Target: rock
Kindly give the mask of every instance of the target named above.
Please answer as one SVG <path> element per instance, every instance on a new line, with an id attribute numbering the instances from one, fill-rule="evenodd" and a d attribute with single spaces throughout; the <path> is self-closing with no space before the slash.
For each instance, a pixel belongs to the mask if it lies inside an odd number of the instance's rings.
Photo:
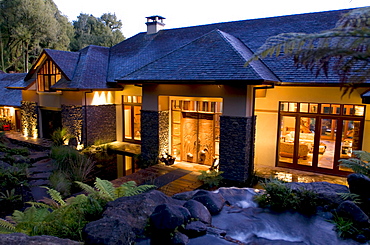
<path id="1" fill-rule="evenodd" d="M 183 233 L 189 237 L 190 238 L 194 238 L 200 236 L 205 235 L 207 231 L 207 226 L 203 223 L 200 221 L 193 221 L 186 225 L 183 231 Z"/>
<path id="2" fill-rule="evenodd" d="M 148 221 L 148 219 L 158 205 L 166 203 L 170 204 L 183 205 L 183 201 L 176 200 L 172 198 L 167 196 L 161 192 L 156 190 L 130 197 L 123 197 L 119 198 L 114 201 L 108 203 L 102 217 L 106 217 L 115 219 L 122 220 L 128 224 L 132 227 L 134 233 L 138 236 L 142 236 Z"/>
<path id="3" fill-rule="evenodd" d="M 157 206 L 154 211 L 150 217 L 151 224 L 153 225 L 154 230 L 159 231 L 166 231 L 170 232 L 174 230 L 178 227 L 182 225 L 187 223 L 191 216 L 188 210 L 182 206 L 169 204 L 164 204 Z"/>
<path id="4" fill-rule="evenodd" d="M 178 200 L 182 200 L 187 201 L 191 199 L 198 191 L 198 190 L 194 191 L 191 191 L 180 193 L 175 194 L 171 197 Z"/>
<path id="5" fill-rule="evenodd" d="M 347 180 L 347 181 L 349 185 L 350 192 L 356 194 L 360 195 L 362 199 L 366 200 L 370 198 L 370 191 L 369 193 L 370 185 L 370 178 L 362 174 L 356 173 L 355 173 L 348 175 Z"/>
<path id="6" fill-rule="evenodd" d="M 340 216 L 348 218 L 354 222 L 360 225 L 367 226 L 369 225 L 369 217 L 362 211 L 360 207 L 357 206 L 354 202 L 350 201 L 345 201 L 339 205 L 337 209 L 337 214 Z"/>
<path id="7" fill-rule="evenodd" d="M 219 193 L 214 193 L 209 191 L 201 190 L 200 190 L 191 198 L 203 204 L 209 211 L 212 215 L 218 214 L 222 209 L 225 203 L 225 201 L 221 194 Z"/>
<path id="8" fill-rule="evenodd" d="M 46 235 L 38 236 L 29 236 L 23 233 L 13 233 L 9 234 L 0 234 L 0 244 L 6 244 L 13 245 L 11 244 L 24 245 L 51 245 L 55 244 L 62 245 L 79 245 L 82 243 L 75 241 L 74 241 L 67 239 L 63 239 L 51 236 L 44 236 Z"/>
<path id="9" fill-rule="evenodd" d="M 107 245 L 120 244 L 133 244 L 136 238 L 136 234 L 133 232 L 132 228 L 125 220 L 121 220 L 113 218 L 104 217 L 102 219 L 88 223 L 83 230 L 83 236 L 86 244 L 99 244 L 103 245 L 103 244 Z"/>
<path id="10" fill-rule="evenodd" d="M 211 235 L 217 236 L 218 237 L 222 237 L 226 236 L 227 232 L 224 230 L 212 227 L 207 227 L 207 233 Z"/>
<path id="11" fill-rule="evenodd" d="M 170 240 L 171 244 L 174 245 L 185 245 L 189 243 L 189 238 L 184 234 L 180 232 L 176 232 L 172 238 Z"/>
<path id="12" fill-rule="evenodd" d="M 247 200 L 253 200 L 253 197 L 258 194 L 257 193 L 254 188 L 239 188 L 233 187 L 227 188 L 223 187 L 218 189 L 218 191 L 224 198 L 229 205 L 234 205 L 241 208 L 256 207 L 257 207 L 257 203 L 249 201 Z"/>
<path id="13" fill-rule="evenodd" d="M 183 206 L 188 209 L 191 215 L 191 218 L 197 219 L 206 224 L 211 224 L 212 218 L 211 214 L 210 213 L 206 207 L 201 203 L 195 200 L 188 200 Z"/>

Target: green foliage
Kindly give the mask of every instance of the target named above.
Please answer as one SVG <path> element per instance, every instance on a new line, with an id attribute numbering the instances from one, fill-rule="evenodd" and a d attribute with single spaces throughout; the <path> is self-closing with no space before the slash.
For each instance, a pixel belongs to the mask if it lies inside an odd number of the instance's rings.
<path id="1" fill-rule="evenodd" d="M 269 56 L 280 56 L 281 52 L 286 57 L 293 59 L 297 67 L 303 67 L 315 72 L 317 76 L 322 72 L 327 76 L 330 68 L 338 74 L 342 83 L 343 95 L 353 92 L 356 83 L 366 82 L 370 75 L 369 63 L 370 61 L 370 53 L 368 52 L 370 44 L 370 27 L 369 23 L 370 15 L 370 7 L 365 7 L 352 10 L 341 18 L 337 23 L 335 28 L 317 33 L 305 34 L 307 33 L 283 33 L 269 38 L 245 64 L 249 65 L 252 61 Z"/>
<path id="2" fill-rule="evenodd" d="M 141 186 L 136 186 L 135 182 L 126 183 L 116 188 L 108 181 L 97 178 L 95 184 L 95 188 L 78 181 L 78 183 L 89 195 L 82 194 L 63 200 L 61 195 L 58 191 L 48 188 L 48 192 L 51 198 L 44 198 L 42 203 L 28 202 L 32 206 L 23 211 L 15 211 L 8 221 L 0 220 L 0 233 L 15 232 L 13 231 L 22 232 L 32 236 L 37 235 L 48 235 L 80 241 L 82 241 L 82 230 L 87 223 L 99 219 L 107 202 L 123 196 L 135 195 L 154 188 L 154 186 L 145 185 Z"/>
<path id="3" fill-rule="evenodd" d="M 11 148 L 2 143 L 0 143 L 0 151 L 2 152 L 9 153 L 11 155 L 16 155 L 29 156 L 29 154 L 30 154 L 28 149 L 26 148 Z"/>
<path id="4" fill-rule="evenodd" d="M 66 50 L 69 43 L 68 30 L 72 30 L 72 25 L 68 21 L 67 17 L 61 15 L 53 1 L 35 0 L 30 1 L 20 0 L 2 0 L 0 3 L 0 37 L 1 59 L 0 70 L 6 71 L 27 72 L 29 65 L 40 53 L 43 48 L 56 48 Z"/>
<path id="5" fill-rule="evenodd" d="M 49 185 L 54 189 L 58 191 L 63 195 L 61 196 L 68 196 L 72 193 L 70 193 L 72 185 L 72 183 L 70 179 L 69 181 L 69 177 L 65 172 L 61 171 L 53 171 L 49 178 Z"/>
<path id="6" fill-rule="evenodd" d="M 353 238 L 353 235 L 358 234 L 359 234 L 359 230 L 355 227 L 354 223 L 350 219 L 342 217 L 336 214 L 334 214 L 333 219 L 329 221 L 335 225 L 335 229 L 339 237 L 344 238 Z"/>
<path id="7" fill-rule="evenodd" d="M 122 25 L 122 22 L 116 18 L 115 14 L 103 14 L 99 19 L 91 15 L 81 13 L 73 23 L 74 31 L 74 38 L 70 46 L 72 51 L 76 51 L 81 49 L 91 44 L 95 45 L 102 46 L 110 47 L 124 40 L 125 39 L 120 29 Z"/>
<path id="8" fill-rule="evenodd" d="M 198 172 L 201 172 L 201 175 L 198 176 L 198 178 L 201 182 L 202 180 L 204 184 L 210 187 L 218 186 L 223 179 L 222 175 L 223 171 L 211 170 L 207 171 L 201 170 Z"/>
<path id="9" fill-rule="evenodd" d="M 370 177 L 370 153 L 369 153 L 365 151 L 353 151 L 354 158 L 345 159 L 341 159 L 339 160 L 341 168 L 342 167 L 349 168 L 353 170 L 354 172 L 366 175 L 366 176 Z"/>
<path id="10" fill-rule="evenodd" d="M 72 136 L 68 131 L 68 129 L 66 128 L 58 128 L 52 133 L 51 138 L 53 142 L 54 146 L 59 146 L 64 145 L 65 141 L 71 138 Z"/>
<path id="11" fill-rule="evenodd" d="M 127 196 L 132 196 L 140 194 L 156 188 L 156 186 L 152 185 L 143 185 L 137 186 L 134 181 L 129 181 L 125 183 L 118 187 L 114 187 L 110 181 L 104 180 L 99 179 L 101 178 L 97 178 L 94 184 L 94 188 L 86 184 L 79 182 L 77 182 L 82 189 L 89 194 L 99 199 L 108 201 L 112 201 L 120 197 Z"/>
<path id="12" fill-rule="evenodd" d="M 288 210 L 293 210 L 308 215 L 316 213 L 316 208 L 320 204 L 316 193 L 304 189 L 296 190 L 291 189 L 282 182 L 277 180 L 271 180 L 263 184 L 265 191 L 263 194 L 257 195 L 255 196 L 255 200 L 259 205 L 261 207 L 265 208 L 269 208 L 275 211 L 280 212 Z"/>
<path id="13" fill-rule="evenodd" d="M 361 196 L 357 194 L 353 193 L 336 193 L 344 200 L 349 200 L 358 205 L 359 204 L 363 203 L 362 202 Z"/>
<path id="14" fill-rule="evenodd" d="M 90 158 L 79 152 L 71 147 L 62 145 L 63 146 L 56 146 L 52 147 L 51 152 L 51 157 L 55 160 L 53 164 L 54 164 L 55 170 L 51 176 L 53 187 L 54 188 L 66 195 L 70 192 L 70 188 L 74 188 L 73 183 L 76 181 L 84 182 L 87 181 L 95 166 L 95 162 Z M 57 182 L 58 179 L 62 179 L 64 175 L 65 178 L 64 181 L 60 183 Z"/>

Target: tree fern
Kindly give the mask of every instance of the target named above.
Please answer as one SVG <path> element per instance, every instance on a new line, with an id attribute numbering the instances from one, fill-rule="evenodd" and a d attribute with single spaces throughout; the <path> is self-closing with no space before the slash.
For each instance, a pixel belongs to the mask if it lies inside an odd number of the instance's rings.
<path id="1" fill-rule="evenodd" d="M 370 177 L 370 153 L 365 151 L 353 151 L 354 158 L 345 159 L 341 159 L 340 162 L 340 166 L 352 169 L 354 172 L 363 174 L 369 177 Z"/>
<path id="2" fill-rule="evenodd" d="M 245 64 L 248 65 L 255 60 L 269 56 L 279 56 L 282 54 L 286 57 L 293 58 L 294 62 L 297 67 L 303 67 L 312 71 L 317 75 L 321 72 L 327 75 L 330 68 L 338 74 L 342 83 L 343 94 L 350 93 L 354 90 L 354 84 L 364 82 L 369 78 L 370 74 L 369 64 L 370 62 L 370 26 L 369 22 L 370 16 L 370 7 L 363 8 L 355 9 L 349 12 L 338 21 L 335 28 L 318 33 L 283 33 L 269 38 L 254 54 Z"/>

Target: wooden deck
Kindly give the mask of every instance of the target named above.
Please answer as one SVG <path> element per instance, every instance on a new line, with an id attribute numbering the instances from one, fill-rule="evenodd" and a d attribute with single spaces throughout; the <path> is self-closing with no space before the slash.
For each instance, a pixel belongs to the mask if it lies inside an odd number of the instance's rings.
<path id="1" fill-rule="evenodd" d="M 143 184 L 154 184 L 155 179 L 163 175 L 167 174 L 171 175 L 171 172 L 177 169 L 182 169 L 187 170 L 191 172 L 181 177 L 175 179 L 169 183 L 157 189 L 170 197 L 171 196 L 177 193 L 185 192 L 194 190 L 200 187 L 203 183 L 196 178 L 200 175 L 199 170 L 208 170 L 210 166 L 190 163 L 178 162 L 173 165 L 167 166 L 161 163 L 150 167 L 145 169 L 142 169 L 134 173 L 127 176 L 122 177 L 113 181 L 114 186 L 118 186 L 126 182 L 131 180 L 135 181 L 138 185 Z"/>

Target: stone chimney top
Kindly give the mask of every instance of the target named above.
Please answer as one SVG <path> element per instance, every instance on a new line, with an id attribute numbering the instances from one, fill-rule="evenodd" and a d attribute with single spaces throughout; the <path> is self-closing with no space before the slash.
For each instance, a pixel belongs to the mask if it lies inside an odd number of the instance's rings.
<path id="1" fill-rule="evenodd" d="M 161 30 L 162 30 L 165 24 L 163 23 L 164 17 L 156 15 L 156 16 L 145 17 L 147 18 L 146 26 L 147 24 L 147 34 L 152 34 L 156 33 Z"/>

